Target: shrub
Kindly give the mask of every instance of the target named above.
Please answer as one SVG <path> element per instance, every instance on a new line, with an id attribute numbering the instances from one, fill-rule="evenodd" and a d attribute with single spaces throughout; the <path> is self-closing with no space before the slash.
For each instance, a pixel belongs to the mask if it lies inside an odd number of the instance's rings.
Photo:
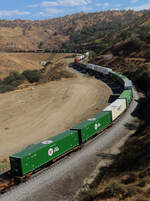
<path id="1" fill-rule="evenodd" d="M 105 187 L 104 191 L 99 194 L 98 197 L 104 199 L 105 198 L 109 198 L 116 197 L 120 194 L 124 194 L 124 190 L 122 186 L 122 184 L 115 182 L 110 183 L 109 185 Z"/>
<path id="2" fill-rule="evenodd" d="M 134 45 L 135 49 L 140 49 L 144 44 L 145 43 L 138 38 L 136 38 L 133 42 L 133 47 Z"/>
<path id="3" fill-rule="evenodd" d="M 145 52 L 144 56 L 145 58 L 150 59 L 150 49 L 149 49 Z"/>
<path id="4" fill-rule="evenodd" d="M 25 77 L 30 83 L 39 82 L 41 78 L 42 77 L 40 72 L 37 70 L 25 70 L 22 75 L 25 76 Z"/>
<path id="5" fill-rule="evenodd" d="M 18 83 L 18 85 L 22 83 L 25 79 L 25 77 L 17 72 L 18 71 L 13 71 L 11 72 L 10 73 L 8 77 L 7 77 L 3 80 L 3 84 L 9 85 L 10 83 L 10 85 L 14 82 Z"/>
<path id="6" fill-rule="evenodd" d="M 10 85 L 0 85 L 0 93 L 2 93 L 14 90 L 16 88 L 14 86 Z"/>

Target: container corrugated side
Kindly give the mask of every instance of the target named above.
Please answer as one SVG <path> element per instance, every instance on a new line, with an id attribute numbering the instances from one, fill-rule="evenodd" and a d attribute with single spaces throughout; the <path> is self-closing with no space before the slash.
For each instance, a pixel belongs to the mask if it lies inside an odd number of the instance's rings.
<path id="1" fill-rule="evenodd" d="M 102 111 L 111 111 L 112 115 L 112 122 L 114 120 L 122 114 L 120 113 L 123 113 L 125 111 L 126 107 L 126 100 L 124 99 L 118 99 L 116 100 Z"/>
<path id="2" fill-rule="evenodd" d="M 126 99 L 126 101 L 127 107 L 129 105 L 132 99 L 132 90 L 124 90 L 119 97 L 121 99 Z"/>
<path id="3" fill-rule="evenodd" d="M 70 150 L 79 145 L 79 141 L 78 132 L 76 131 L 72 131 L 68 130 L 44 141 L 38 144 L 36 144 L 19 152 L 15 154 L 10 157 L 10 162 L 13 161 L 12 164 L 11 163 L 13 173 L 17 176 L 22 176 L 29 172 L 30 172 L 39 167 Z M 19 163 L 18 163 L 18 159 L 20 159 L 21 162 L 21 168 Z M 16 163 L 15 161 L 16 159 Z"/>
<path id="4" fill-rule="evenodd" d="M 90 69 L 94 70 L 94 65 L 92 64 L 86 64 L 86 66 L 89 70 Z"/>
<path id="5" fill-rule="evenodd" d="M 117 81 L 123 86 L 125 86 L 125 81 L 127 80 L 127 76 L 126 78 L 125 76 L 113 71 L 114 72 L 110 72 L 110 76 L 111 76 L 113 80 Z"/>
<path id="6" fill-rule="evenodd" d="M 104 67 L 96 65 L 95 66 L 95 70 L 99 72 L 107 75 L 108 74 L 112 71 L 111 69 Z"/>
<path id="7" fill-rule="evenodd" d="M 82 61 L 80 61 L 77 65 L 83 68 L 86 68 L 86 64 L 82 63 Z"/>
<path id="8" fill-rule="evenodd" d="M 124 84 L 124 88 L 127 89 L 132 89 L 132 81 L 128 79 L 126 79 Z"/>
<path id="9" fill-rule="evenodd" d="M 92 64 L 87 64 L 87 67 L 94 70 L 95 71 L 105 74 L 109 74 L 109 72 L 112 72 L 112 69 L 100 66 Z"/>
<path id="10" fill-rule="evenodd" d="M 81 135 L 82 142 L 84 142 L 91 137 L 102 130 L 106 127 L 110 125 L 111 123 L 111 116 L 110 112 L 102 112 L 98 113 L 92 117 L 87 120 L 84 121 L 77 125 L 76 125 L 72 128 L 70 129 L 74 130 L 78 130 L 78 131 Z"/>

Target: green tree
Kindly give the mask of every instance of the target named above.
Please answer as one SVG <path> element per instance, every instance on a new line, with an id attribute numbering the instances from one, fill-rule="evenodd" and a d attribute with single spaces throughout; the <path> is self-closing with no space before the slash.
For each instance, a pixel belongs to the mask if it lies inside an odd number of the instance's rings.
<path id="1" fill-rule="evenodd" d="M 40 72 L 37 70 L 25 70 L 23 73 L 23 74 L 25 77 L 30 83 L 39 82 L 41 78 L 42 77 Z"/>

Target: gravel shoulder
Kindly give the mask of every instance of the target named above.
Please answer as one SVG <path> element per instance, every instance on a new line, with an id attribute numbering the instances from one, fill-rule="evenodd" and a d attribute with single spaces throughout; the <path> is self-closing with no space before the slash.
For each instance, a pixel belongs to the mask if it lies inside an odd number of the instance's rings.
<path id="1" fill-rule="evenodd" d="M 56 81 L 41 85 L 28 88 L 20 91 L 16 91 L 0 95 L 0 126 L 0 159 L 7 158 L 11 154 L 31 144 L 36 143 L 45 139 L 53 136 L 71 127 L 75 124 L 88 117 L 92 112 L 96 111 L 98 105 L 100 110 L 105 106 L 112 91 L 102 82 L 93 78 L 87 77 L 73 70 L 76 74 L 76 77 L 71 79 L 63 79 L 60 81 Z M 89 110 L 91 111 L 89 114 Z"/>

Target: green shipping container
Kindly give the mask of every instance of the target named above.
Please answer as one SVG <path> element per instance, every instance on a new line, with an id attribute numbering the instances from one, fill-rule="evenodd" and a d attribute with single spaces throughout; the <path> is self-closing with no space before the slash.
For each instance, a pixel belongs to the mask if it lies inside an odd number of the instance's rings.
<path id="1" fill-rule="evenodd" d="M 103 129 L 111 124 L 111 112 L 102 112 L 98 113 L 92 117 L 87 120 L 86 120 L 75 126 L 70 130 L 77 130 L 81 135 L 81 141 L 84 142 L 97 133 L 103 130 Z"/>
<path id="2" fill-rule="evenodd" d="M 124 86 L 125 82 L 125 81 L 127 78 L 127 77 L 118 73 L 113 71 L 113 72 L 110 73 L 110 74 L 113 80 L 114 79 L 116 81 L 117 81 L 122 85 Z"/>
<path id="3" fill-rule="evenodd" d="M 124 90 L 119 97 L 121 99 L 126 99 L 126 105 L 128 106 L 130 103 L 132 99 L 132 90 Z"/>
<path id="4" fill-rule="evenodd" d="M 42 142 L 38 144 L 33 145 L 17 153 L 16 153 L 10 157 L 10 162 L 11 166 L 12 174 L 16 176 L 23 176 L 28 173 L 38 168 L 46 163 L 70 150 L 79 145 L 79 141 L 78 132 L 76 131 L 72 131 L 68 130 L 64 132 Z"/>
<path id="5" fill-rule="evenodd" d="M 84 63 L 80 61 L 77 65 L 83 68 L 86 68 L 86 64 L 84 64 Z"/>

